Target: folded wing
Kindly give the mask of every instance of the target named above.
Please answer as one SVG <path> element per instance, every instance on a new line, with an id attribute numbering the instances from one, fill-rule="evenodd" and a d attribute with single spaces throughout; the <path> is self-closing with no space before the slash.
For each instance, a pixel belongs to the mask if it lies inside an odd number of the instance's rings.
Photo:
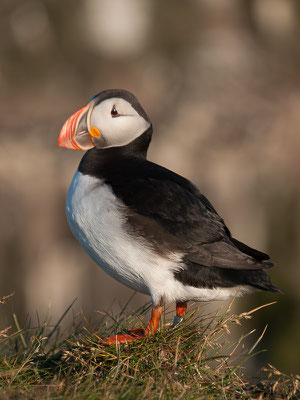
<path id="1" fill-rule="evenodd" d="M 197 188 L 184 178 L 158 165 L 146 161 L 136 166 L 135 179 L 126 180 L 126 171 L 123 175 L 118 172 L 118 176 L 114 176 L 110 183 L 114 191 L 123 201 L 130 211 L 127 218 L 133 229 L 138 229 L 150 241 L 155 242 L 155 246 L 173 247 L 183 252 L 187 261 L 204 266 L 241 270 L 263 269 L 271 267 L 273 263 L 266 261 L 270 258 L 265 254 L 250 247 L 232 237 L 224 222 L 209 201 L 199 192 Z"/>

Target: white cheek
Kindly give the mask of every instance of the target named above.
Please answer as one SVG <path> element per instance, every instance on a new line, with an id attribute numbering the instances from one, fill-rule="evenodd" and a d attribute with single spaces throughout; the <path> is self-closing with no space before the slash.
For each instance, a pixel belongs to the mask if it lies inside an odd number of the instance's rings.
<path id="1" fill-rule="evenodd" d="M 103 130 L 103 134 L 106 140 L 107 145 L 109 145 L 105 147 L 114 146 L 122 146 L 128 144 L 134 140 L 147 130 L 150 124 L 139 116 L 121 116 L 113 119 L 105 126 Z"/>
<path id="2" fill-rule="evenodd" d="M 122 146 L 126 145 L 134 140 L 138 137 L 148 129 L 150 125 L 148 122 L 138 115 L 136 116 L 129 116 L 109 117 L 102 115 L 98 112 L 97 117 L 91 119 L 91 124 L 99 129 L 105 140 L 106 146 L 104 147 L 118 146 Z"/>
<path id="3" fill-rule="evenodd" d="M 104 126 L 109 125 L 112 118 L 111 116 L 108 108 L 103 108 L 105 107 L 97 106 L 93 111 L 91 115 L 90 125 L 93 126 L 97 127 L 102 133 L 103 127 Z"/>
<path id="4" fill-rule="evenodd" d="M 90 122 L 91 126 L 95 126 L 101 133 L 105 144 L 102 148 L 117 146 L 123 146 L 128 144 L 134 140 L 146 131 L 150 125 L 143 117 L 139 115 L 129 103 L 122 99 L 109 99 L 96 106 L 92 113 Z M 111 117 L 111 110 L 114 105 L 120 114 L 120 116 L 116 117 Z"/>

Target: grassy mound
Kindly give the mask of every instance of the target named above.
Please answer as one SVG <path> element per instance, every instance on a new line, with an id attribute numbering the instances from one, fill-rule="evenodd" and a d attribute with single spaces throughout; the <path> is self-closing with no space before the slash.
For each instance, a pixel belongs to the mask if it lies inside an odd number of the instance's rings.
<path id="1" fill-rule="evenodd" d="M 249 378 L 245 376 L 243 366 L 254 354 L 264 332 L 254 338 L 252 347 L 245 349 L 244 342 L 245 338 L 256 333 L 252 331 L 235 341 L 230 340 L 230 328 L 251 317 L 254 312 L 265 306 L 237 315 L 231 313 L 231 305 L 225 310 L 219 311 L 214 315 L 201 313 L 196 309 L 191 312 L 180 326 L 174 328 L 164 321 L 157 335 L 137 342 L 124 345 L 109 346 L 102 343 L 100 338 L 131 328 L 143 326 L 145 313 L 149 310 L 149 305 L 139 310 L 133 315 L 126 317 L 125 310 L 116 318 L 105 318 L 96 332 L 82 315 L 77 317 L 68 336 L 59 334 L 59 325 L 68 310 L 55 326 L 51 328 L 45 321 L 32 335 L 32 329 L 20 329 L 15 316 L 16 331 L 12 333 L 10 328 L 0 332 L 0 386 L 1 400 L 22 398 L 35 399 L 219 399 L 298 399 L 300 395 L 299 377 L 286 376 L 270 366 L 262 371 L 259 378 Z M 77 326 L 78 320 L 83 322 Z"/>

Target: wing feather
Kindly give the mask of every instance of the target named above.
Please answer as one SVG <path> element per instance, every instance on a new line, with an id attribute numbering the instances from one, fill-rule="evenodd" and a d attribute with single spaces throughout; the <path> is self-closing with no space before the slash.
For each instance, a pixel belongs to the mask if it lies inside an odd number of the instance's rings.
<path id="1" fill-rule="evenodd" d="M 221 268 L 242 270 L 263 269 L 271 267 L 272 263 L 266 261 L 269 257 L 265 254 L 258 251 L 231 237 L 229 230 L 222 219 L 206 197 L 202 195 L 196 187 L 184 178 L 170 171 L 151 162 L 145 161 L 134 167 L 131 162 L 131 174 L 126 173 L 126 167 L 123 175 L 118 169 L 118 174 L 113 174 L 113 178 L 109 181 L 114 191 L 123 201 L 130 211 L 129 220 L 130 224 L 137 229 L 142 230 L 144 235 L 158 247 L 157 238 L 163 243 L 165 248 L 171 246 L 182 250 L 186 260 L 200 265 L 217 267 Z"/>

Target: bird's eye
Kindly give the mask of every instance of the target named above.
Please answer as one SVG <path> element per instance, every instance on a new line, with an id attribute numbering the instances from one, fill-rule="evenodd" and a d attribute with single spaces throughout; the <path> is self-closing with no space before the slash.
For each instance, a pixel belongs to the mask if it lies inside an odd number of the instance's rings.
<path id="1" fill-rule="evenodd" d="M 114 105 L 111 111 L 111 116 L 114 117 L 120 116 L 119 115 L 119 114 L 115 106 Z"/>

